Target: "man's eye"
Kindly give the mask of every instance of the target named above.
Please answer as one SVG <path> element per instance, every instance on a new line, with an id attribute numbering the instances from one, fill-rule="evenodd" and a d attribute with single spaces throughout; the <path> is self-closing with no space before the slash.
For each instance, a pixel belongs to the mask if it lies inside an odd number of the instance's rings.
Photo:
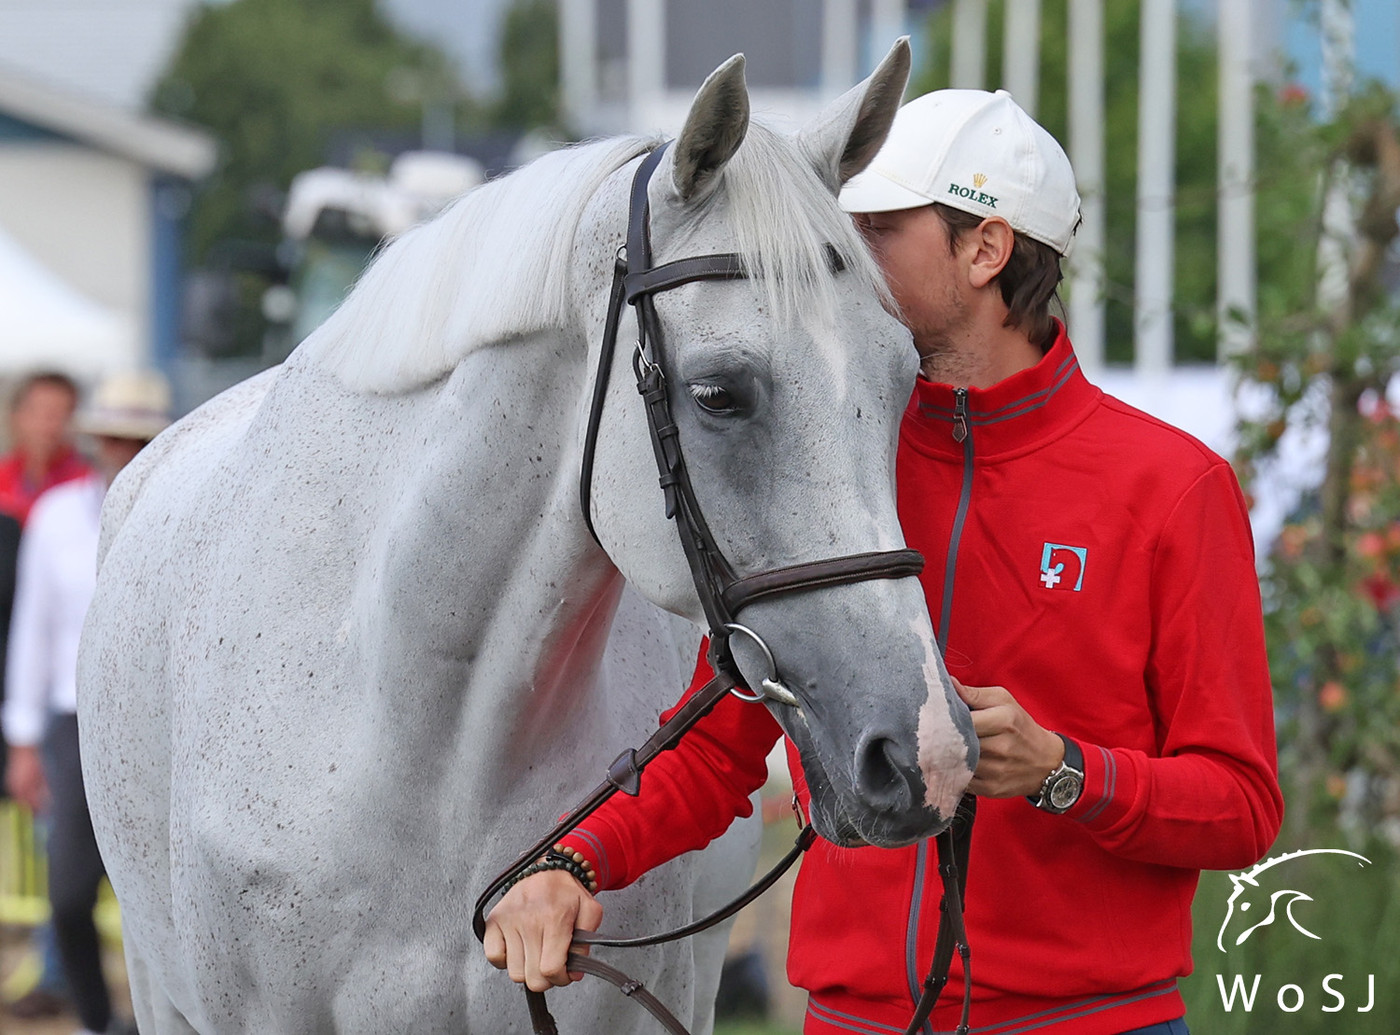
<path id="1" fill-rule="evenodd" d="M 698 406 L 711 413 L 725 413 L 733 411 L 736 402 L 727 390 L 719 385 L 709 384 L 693 384 L 688 387 Z"/>

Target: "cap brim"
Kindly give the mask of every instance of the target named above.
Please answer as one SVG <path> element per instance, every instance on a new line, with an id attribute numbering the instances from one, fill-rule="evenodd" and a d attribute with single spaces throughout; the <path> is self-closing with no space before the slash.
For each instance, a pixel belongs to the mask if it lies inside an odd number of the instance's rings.
<path id="1" fill-rule="evenodd" d="M 930 198 L 900 185 L 874 169 L 868 168 L 844 184 L 839 196 L 840 208 L 849 213 L 867 213 L 903 210 L 926 206 L 933 202 Z"/>

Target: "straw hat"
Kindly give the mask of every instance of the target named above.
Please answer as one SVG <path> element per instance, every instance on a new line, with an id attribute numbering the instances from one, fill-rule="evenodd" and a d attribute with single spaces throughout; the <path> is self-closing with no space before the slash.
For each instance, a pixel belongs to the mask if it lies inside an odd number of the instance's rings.
<path id="1" fill-rule="evenodd" d="M 82 433 L 98 436 L 144 440 L 151 440 L 170 424 L 171 392 L 165 377 L 154 371 L 144 370 L 115 373 L 104 378 L 76 419 L 76 427 Z"/>

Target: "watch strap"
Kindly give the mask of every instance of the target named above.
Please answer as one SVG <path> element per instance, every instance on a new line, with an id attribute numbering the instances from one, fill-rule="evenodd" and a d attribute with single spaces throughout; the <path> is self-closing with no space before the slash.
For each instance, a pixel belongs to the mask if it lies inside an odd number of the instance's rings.
<path id="1" fill-rule="evenodd" d="M 1082 794 L 1085 781 L 1083 754 L 1082 750 L 1076 742 L 1062 733 L 1056 732 L 1064 746 L 1064 755 L 1061 762 L 1044 780 L 1039 792 L 1034 795 L 1028 795 L 1027 800 L 1038 809 L 1053 814 L 1062 814 L 1073 807 L 1074 801 L 1062 807 L 1055 807 L 1051 801 L 1053 789 L 1064 780 L 1073 778 L 1079 783 L 1075 801 Z"/>

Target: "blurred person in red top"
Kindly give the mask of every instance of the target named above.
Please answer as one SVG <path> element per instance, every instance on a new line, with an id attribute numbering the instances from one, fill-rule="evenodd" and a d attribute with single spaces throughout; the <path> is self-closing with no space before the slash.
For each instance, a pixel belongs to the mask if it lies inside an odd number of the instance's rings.
<path id="1" fill-rule="evenodd" d="M 23 526 L 35 501 L 44 490 L 88 474 L 90 468 L 73 446 L 72 424 L 79 397 L 78 389 L 71 377 L 56 371 L 40 371 L 24 377 L 15 390 L 10 407 L 10 428 L 12 451 L 0 459 L 0 512 L 12 516 Z"/>

